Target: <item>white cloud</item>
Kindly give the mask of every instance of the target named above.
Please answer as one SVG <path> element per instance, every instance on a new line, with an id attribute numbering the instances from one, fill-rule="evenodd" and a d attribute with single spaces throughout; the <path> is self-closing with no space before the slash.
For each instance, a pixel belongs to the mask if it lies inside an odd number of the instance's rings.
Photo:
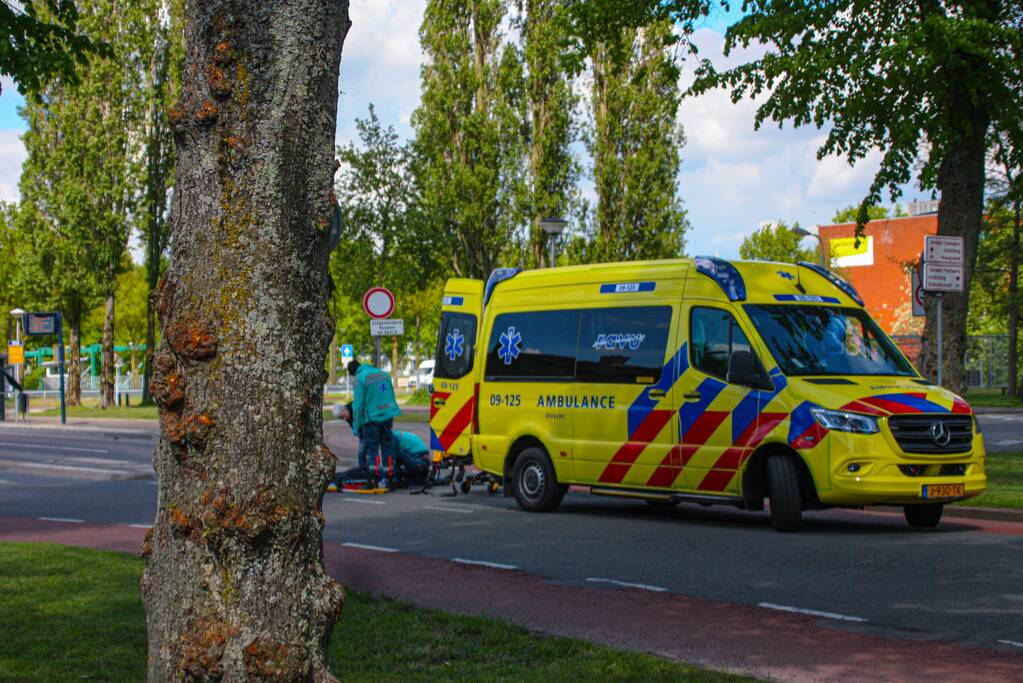
<path id="1" fill-rule="evenodd" d="M 18 130 L 4 129 L 0 131 L 0 201 L 15 202 L 19 197 L 18 184 L 21 172 L 21 166 L 27 157 L 27 153 L 21 139 L 22 131 Z"/>
<path id="2" fill-rule="evenodd" d="M 371 0 L 363 3 L 352 3 L 350 17 L 353 23 L 345 42 L 341 63 L 338 132 L 338 142 L 353 141 L 356 136 L 355 119 L 368 117 L 368 104 L 374 104 L 383 125 L 393 125 L 404 138 L 411 135 L 410 118 L 419 101 L 420 90 L 419 73 L 424 56 L 419 44 L 418 32 L 425 8 L 425 0 Z"/>

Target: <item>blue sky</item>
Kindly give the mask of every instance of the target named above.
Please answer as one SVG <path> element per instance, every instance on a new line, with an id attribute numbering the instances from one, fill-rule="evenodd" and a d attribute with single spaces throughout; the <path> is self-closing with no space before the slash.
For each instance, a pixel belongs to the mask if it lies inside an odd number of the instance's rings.
<path id="1" fill-rule="evenodd" d="M 747 100 L 733 105 L 724 90 L 683 100 L 679 117 L 687 138 L 678 186 L 691 222 L 687 251 L 691 254 L 716 254 L 726 257 L 737 257 L 740 240 L 767 221 L 797 222 L 808 228 L 828 222 L 836 209 L 858 202 L 866 191 L 880 158 L 876 153 L 852 168 L 839 157 L 816 161 L 816 151 L 826 133 L 810 127 L 797 129 L 766 123 L 759 132 L 752 129 L 756 104 Z M 342 56 L 338 143 L 351 142 L 355 136 L 355 117 L 366 117 L 371 101 L 384 124 L 392 124 L 403 138 L 411 135 L 410 118 L 419 101 L 419 70 L 423 57 L 417 37 L 425 0 L 365 0 L 351 5 L 352 26 Z M 25 127 L 16 111 L 23 101 L 8 77 L 3 79 L 0 97 L 0 199 L 9 201 L 17 198 L 17 179 L 25 153 L 18 137 Z M 726 60 L 722 54 L 724 28 L 740 15 L 739 2 L 734 2 L 728 14 L 717 8 L 692 36 L 702 55 L 722 67 L 759 54 L 758 48 L 738 51 Z M 683 67 L 682 88 L 691 82 L 692 59 Z M 909 187 L 903 202 L 925 194 Z"/>

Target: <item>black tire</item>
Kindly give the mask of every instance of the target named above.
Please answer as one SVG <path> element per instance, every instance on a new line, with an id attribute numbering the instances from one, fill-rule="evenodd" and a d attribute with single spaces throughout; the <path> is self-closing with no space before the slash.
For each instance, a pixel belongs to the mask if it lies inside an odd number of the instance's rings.
<path id="1" fill-rule="evenodd" d="M 799 531 L 801 524 L 802 503 L 800 494 L 798 478 L 794 462 L 787 456 L 776 455 L 768 458 L 766 465 L 771 516 L 774 529 L 780 532 L 790 532 Z"/>
<path id="2" fill-rule="evenodd" d="M 930 503 L 928 504 L 904 505 L 904 514 L 907 522 L 911 527 L 928 528 L 932 528 L 937 527 L 940 522 L 943 511 L 943 503 Z"/>
<path id="3" fill-rule="evenodd" d="M 522 509 L 532 512 L 548 512 L 554 510 L 560 503 L 568 487 L 558 484 L 552 463 L 546 453 L 540 448 L 533 447 L 525 449 L 516 459 L 512 474 L 512 488 L 517 502 Z"/>
<path id="4" fill-rule="evenodd" d="M 471 481 L 467 478 L 462 480 L 460 485 L 460 489 L 463 494 L 468 494 L 471 490 Z"/>

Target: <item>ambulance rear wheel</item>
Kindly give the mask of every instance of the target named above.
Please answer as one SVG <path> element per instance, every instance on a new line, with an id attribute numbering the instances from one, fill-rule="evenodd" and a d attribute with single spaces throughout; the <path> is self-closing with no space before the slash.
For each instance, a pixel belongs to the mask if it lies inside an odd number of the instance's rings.
<path id="1" fill-rule="evenodd" d="M 550 459 L 542 449 L 534 447 L 523 451 L 515 461 L 512 476 L 514 495 L 519 506 L 526 511 L 535 512 L 546 512 L 554 510 L 560 503 L 567 488 L 558 484 Z"/>
<path id="2" fill-rule="evenodd" d="M 767 460 L 766 466 L 768 477 L 768 489 L 772 522 L 774 529 L 780 532 L 789 532 L 798 531 L 801 526 L 802 504 L 797 473 L 793 462 L 788 456 L 776 455 Z"/>
<path id="3" fill-rule="evenodd" d="M 930 528 L 936 527 L 940 522 L 943 511 L 943 504 L 939 503 L 932 503 L 930 504 L 922 504 L 908 505 L 904 506 L 904 515 L 909 525 L 913 527 Z"/>

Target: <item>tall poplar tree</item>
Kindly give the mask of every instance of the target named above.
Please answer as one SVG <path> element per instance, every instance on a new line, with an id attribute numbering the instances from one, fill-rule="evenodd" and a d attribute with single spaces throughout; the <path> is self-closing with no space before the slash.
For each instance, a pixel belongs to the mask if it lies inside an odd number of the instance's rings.
<path id="1" fill-rule="evenodd" d="M 146 16 L 156 16 L 156 0 L 128 3 L 121 0 L 85 0 L 79 3 L 79 28 L 95 41 L 103 41 L 110 51 L 106 56 L 94 56 L 72 82 L 53 81 L 28 102 L 23 112 L 29 128 L 24 139 L 29 156 L 23 167 L 21 183 L 22 199 L 31 206 L 25 215 L 36 235 L 34 241 L 44 285 L 39 288 L 45 301 L 62 307 L 70 329 L 69 397 L 72 405 L 79 401 L 78 348 L 81 317 L 98 294 L 105 302 L 101 406 L 112 405 L 114 394 L 114 365 L 115 299 L 117 279 L 141 188 L 141 133 L 144 108 L 144 61 L 152 37 L 146 30 Z"/>
<path id="2" fill-rule="evenodd" d="M 415 129 L 424 209 L 443 235 L 447 235 L 452 270 L 460 276 L 485 278 L 500 261 L 521 219 L 515 209 L 523 190 L 523 136 L 520 106 L 524 97 L 522 64 L 513 46 L 503 45 L 500 26 L 507 13 L 507 0 L 433 0 L 427 4 L 419 38 L 427 59 L 421 71 L 422 87 L 421 103 L 412 118 Z"/>
<path id="3" fill-rule="evenodd" d="M 670 46 L 675 39 L 671 22 L 660 20 L 638 29 L 626 28 L 597 45 L 592 53 L 591 126 L 587 141 L 593 160 L 593 177 L 597 196 L 590 259 L 600 261 L 615 261 L 679 257 L 683 252 L 688 225 L 678 192 L 677 178 L 681 160 L 680 149 L 684 140 L 681 128 L 676 119 L 681 95 L 678 87 L 679 69 Z"/>
<path id="4" fill-rule="evenodd" d="M 545 234 L 540 227 L 540 219 L 549 216 L 567 216 L 574 199 L 579 168 L 570 148 L 574 138 L 574 118 L 577 102 L 573 89 L 573 80 L 562 55 L 567 19 L 567 4 L 565 0 L 518 0 L 519 28 L 526 71 L 526 90 L 528 97 L 528 187 L 525 215 L 529 222 L 528 251 L 530 265 L 542 268 L 545 264 Z"/>
<path id="5" fill-rule="evenodd" d="M 326 662 L 331 632 L 344 603 L 344 590 L 324 573 L 322 545 L 322 499 L 336 462 L 322 436 L 322 388 L 326 378 L 324 359 L 335 326 L 326 311 L 331 285 L 328 260 L 339 64 L 349 24 L 347 0 L 188 0 L 182 94 L 169 115 L 176 146 L 176 179 L 170 226 L 172 245 L 170 263 L 157 291 L 162 337 L 153 362 L 152 394 L 160 408 L 161 435 L 153 456 L 158 479 L 157 516 L 143 550 L 147 562 L 140 586 L 147 615 L 149 681 L 335 681 Z"/>

